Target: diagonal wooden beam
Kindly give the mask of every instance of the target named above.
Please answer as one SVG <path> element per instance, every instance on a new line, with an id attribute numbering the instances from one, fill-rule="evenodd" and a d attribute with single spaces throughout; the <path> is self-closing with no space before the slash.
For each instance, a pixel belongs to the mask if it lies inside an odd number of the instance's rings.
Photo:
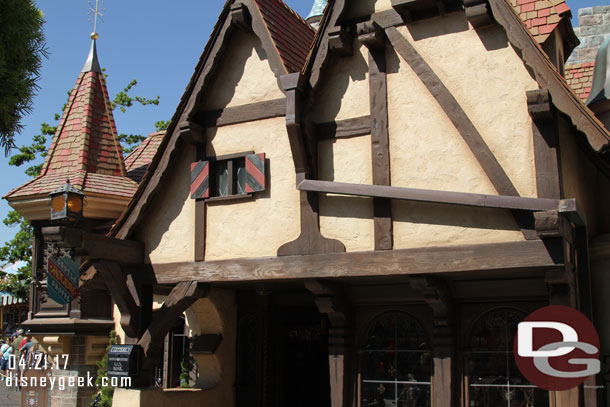
<path id="1" fill-rule="evenodd" d="M 508 176 L 474 125 L 455 98 L 428 64 L 396 27 L 387 27 L 385 32 L 392 45 L 401 57 L 406 61 L 439 104 L 458 131 L 481 166 L 499 195 L 518 196 L 520 195 Z M 533 219 L 527 214 L 513 211 L 512 215 L 526 239 L 535 239 L 536 235 L 533 229 Z"/>
<path id="2" fill-rule="evenodd" d="M 435 99 L 459 132 L 489 178 L 497 192 L 501 195 L 519 196 L 518 192 L 474 125 L 457 101 L 441 80 L 422 57 L 402 34 L 394 27 L 388 27 L 385 31 L 392 45 L 398 53 L 414 71 Z"/>
<path id="3" fill-rule="evenodd" d="M 204 284 L 193 281 L 184 281 L 179 283 L 173 288 L 160 309 L 156 311 L 150 324 L 138 342 L 138 344 L 142 346 L 145 356 L 155 358 L 161 350 L 165 336 L 169 331 L 177 318 L 189 307 L 199 299 L 207 294 L 208 287 Z"/>

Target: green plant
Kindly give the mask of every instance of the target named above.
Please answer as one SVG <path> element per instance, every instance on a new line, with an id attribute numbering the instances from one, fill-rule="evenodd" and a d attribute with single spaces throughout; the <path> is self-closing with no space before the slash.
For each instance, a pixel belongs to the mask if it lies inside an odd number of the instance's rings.
<path id="1" fill-rule="evenodd" d="M 187 347 L 184 352 L 183 358 L 180 364 L 181 372 L 179 376 L 180 388 L 190 388 L 190 377 L 196 362 L 190 352 L 190 349 Z"/>
<path id="2" fill-rule="evenodd" d="M 110 386 L 102 386 L 102 381 L 104 377 L 107 377 L 108 367 L 108 353 L 112 345 L 118 344 L 118 337 L 114 330 L 110 332 L 108 345 L 106 348 L 106 352 L 104 356 L 100 361 L 96 362 L 97 372 L 95 383 L 98 393 L 93 396 L 93 400 L 90 405 L 92 407 L 112 407 L 114 388 Z"/>

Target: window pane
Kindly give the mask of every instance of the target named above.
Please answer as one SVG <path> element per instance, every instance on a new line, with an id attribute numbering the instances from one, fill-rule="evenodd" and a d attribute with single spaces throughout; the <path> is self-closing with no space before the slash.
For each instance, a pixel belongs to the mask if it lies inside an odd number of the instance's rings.
<path id="1" fill-rule="evenodd" d="M 216 183 L 214 196 L 228 196 L 228 187 L 229 177 L 227 165 L 227 161 L 220 161 L 215 163 L 214 167 L 215 175 L 215 179 Z"/>
<path id="2" fill-rule="evenodd" d="M 237 194 L 246 194 L 246 178 L 245 161 L 242 157 L 242 159 L 235 160 L 234 164 L 237 169 L 236 184 L 236 188 Z"/>
<path id="3" fill-rule="evenodd" d="M 400 312 L 390 312 L 382 315 L 373 321 L 369 330 L 363 351 L 362 390 L 362 406 L 425 407 L 430 406 L 431 354 L 427 339 L 421 326 L 407 314 Z"/>

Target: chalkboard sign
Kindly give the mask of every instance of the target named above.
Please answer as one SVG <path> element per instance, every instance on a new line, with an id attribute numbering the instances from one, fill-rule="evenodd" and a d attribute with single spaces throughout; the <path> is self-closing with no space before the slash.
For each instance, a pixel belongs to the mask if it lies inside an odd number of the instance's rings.
<path id="1" fill-rule="evenodd" d="M 112 345 L 108 355 L 108 377 L 135 377 L 139 375 L 142 351 L 141 345 Z"/>

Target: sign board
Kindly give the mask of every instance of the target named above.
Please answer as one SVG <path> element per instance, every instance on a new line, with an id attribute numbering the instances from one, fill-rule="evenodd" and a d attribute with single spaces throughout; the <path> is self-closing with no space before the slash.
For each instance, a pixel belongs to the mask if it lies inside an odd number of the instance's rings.
<path id="1" fill-rule="evenodd" d="M 21 407 L 47 407 L 51 405 L 50 402 L 51 394 L 47 385 L 43 386 L 40 385 L 40 379 L 46 375 L 48 380 L 48 371 L 42 370 L 37 370 L 29 369 L 24 372 L 22 376 L 27 377 L 28 383 L 33 383 L 33 377 L 37 378 L 36 382 L 39 386 L 30 387 L 32 386 L 23 387 L 21 391 Z"/>
<path id="2" fill-rule="evenodd" d="M 135 377 L 139 375 L 141 361 L 142 349 L 140 345 L 112 345 L 108 355 L 108 377 Z"/>
<path id="3" fill-rule="evenodd" d="M 59 304 L 64 305 L 69 303 L 78 297 L 79 293 L 79 263 L 69 258 L 65 257 L 50 256 L 48 259 L 47 288 L 48 295 L 51 299 Z"/>

